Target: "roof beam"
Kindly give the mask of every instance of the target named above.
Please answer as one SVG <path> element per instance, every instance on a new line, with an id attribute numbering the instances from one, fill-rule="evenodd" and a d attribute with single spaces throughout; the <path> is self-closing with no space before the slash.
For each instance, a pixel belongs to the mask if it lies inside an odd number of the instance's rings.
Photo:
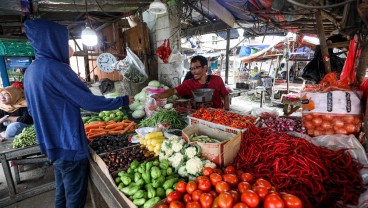
<path id="1" fill-rule="evenodd" d="M 224 7 L 221 5 L 215 0 L 201 0 L 200 3 L 210 11 L 213 13 L 220 19 L 232 28 L 237 27 L 234 16 Z"/>
<path id="2" fill-rule="evenodd" d="M 197 27 L 193 27 L 185 30 L 186 29 L 182 30 L 181 35 L 182 37 L 186 37 L 190 36 L 197 35 L 207 34 L 211 32 L 221 31 L 225 30 L 229 28 L 229 26 L 223 22 L 214 22 L 216 23 L 212 23 L 203 25 Z"/>

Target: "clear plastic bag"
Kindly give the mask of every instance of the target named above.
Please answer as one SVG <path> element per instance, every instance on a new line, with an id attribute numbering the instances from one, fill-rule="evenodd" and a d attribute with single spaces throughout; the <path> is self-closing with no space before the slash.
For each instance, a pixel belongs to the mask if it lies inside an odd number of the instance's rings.
<path id="1" fill-rule="evenodd" d="M 131 51 L 129 47 L 126 47 L 127 55 L 125 59 L 123 61 L 121 65 L 122 69 L 121 67 L 120 74 L 122 75 L 127 79 L 135 83 L 140 83 L 145 81 L 148 77 L 146 73 L 145 72 L 145 67 L 141 60 Z"/>

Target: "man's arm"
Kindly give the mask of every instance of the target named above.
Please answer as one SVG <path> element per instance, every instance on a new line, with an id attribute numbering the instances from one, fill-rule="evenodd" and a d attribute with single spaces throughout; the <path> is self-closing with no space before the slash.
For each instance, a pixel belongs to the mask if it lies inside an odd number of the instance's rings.
<path id="1" fill-rule="evenodd" d="M 162 99 L 167 98 L 175 94 L 177 94 L 177 92 L 175 88 L 170 88 L 172 89 L 169 89 L 159 94 L 153 95 L 152 97 L 156 99 L 159 98 L 157 99 Z"/>
<path id="2" fill-rule="evenodd" d="M 229 110 L 230 106 L 230 100 L 229 95 L 227 95 L 223 97 L 224 101 L 224 108 L 225 110 Z"/>

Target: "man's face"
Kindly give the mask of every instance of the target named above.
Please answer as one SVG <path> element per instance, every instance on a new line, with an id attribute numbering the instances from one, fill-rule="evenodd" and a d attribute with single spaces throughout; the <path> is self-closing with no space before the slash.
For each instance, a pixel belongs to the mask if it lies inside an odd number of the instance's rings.
<path id="1" fill-rule="evenodd" d="M 196 80 L 200 80 L 201 78 L 202 77 L 206 75 L 207 67 L 207 65 L 203 66 L 201 65 L 200 61 L 196 61 L 196 62 L 191 63 L 191 67 L 190 68 L 191 72 Z"/>

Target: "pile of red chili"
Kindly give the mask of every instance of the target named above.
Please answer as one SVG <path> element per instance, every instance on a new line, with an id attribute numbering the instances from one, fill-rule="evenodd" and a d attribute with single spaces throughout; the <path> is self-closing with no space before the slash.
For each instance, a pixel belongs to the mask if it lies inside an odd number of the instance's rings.
<path id="1" fill-rule="evenodd" d="M 247 128 L 247 124 L 250 123 L 254 123 L 257 119 L 251 116 L 245 116 L 235 113 L 227 111 L 220 109 L 212 109 L 200 108 L 192 115 L 193 117 L 205 120 L 211 122 L 223 125 L 230 127 L 241 129 Z"/>
<path id="2" fill-rule="evenodd" d="M 362 179 L 358 172 L 362 168 L 361 164 L 352 159 L 351 155 L 343 150 L 333 151 L 326 148 L 317 146 L 304 139 L 294 137 L 282 132 L 275 133 L 267 129 L 262 129 L 252 125 L 248 125 L 248 130 L 242 141 L 239 153 L 234 161 L 233 166 L 237 169 L 252 173 L 256 178 L 263 178 L 269 181 L 276 187 L 278 191 L 284 191 L 298 196 L 303 202 L 303 207 L 336 207 L 339 200 L 346 204 L 357 205 L 359 196 L 364 191 Z"/>

